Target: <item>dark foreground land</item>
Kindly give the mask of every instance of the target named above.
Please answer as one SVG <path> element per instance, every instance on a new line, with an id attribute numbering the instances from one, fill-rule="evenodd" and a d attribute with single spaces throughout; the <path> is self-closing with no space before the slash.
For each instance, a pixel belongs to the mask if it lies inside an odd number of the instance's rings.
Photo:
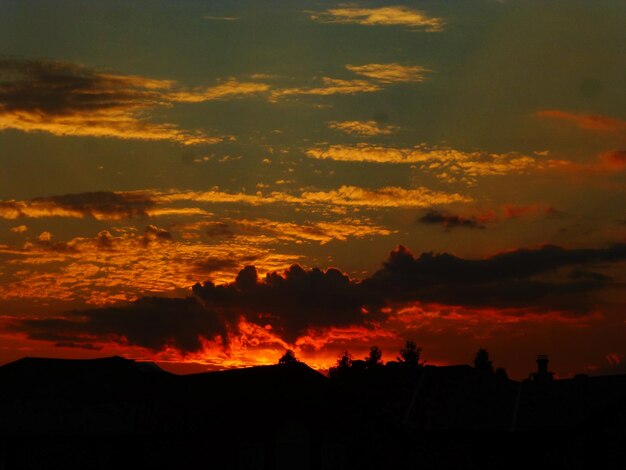
<path id="1" fill-rule="evenodd" d="M 115 357 L 92 360 L 59 360 L 28 358 L 0 367 L 0 469 L 258 469 L 517 469 L 544 466 L 560 469 L 626 469 L 626 376 L 583 377 L 567 380 L 516 382 L 465 366 L 404 368 L 382 366 L 372 370 L 356 370 L 331 380 L 301 363 L 297 363 L 179 376 L 168 373 L 151 364 Z"/>

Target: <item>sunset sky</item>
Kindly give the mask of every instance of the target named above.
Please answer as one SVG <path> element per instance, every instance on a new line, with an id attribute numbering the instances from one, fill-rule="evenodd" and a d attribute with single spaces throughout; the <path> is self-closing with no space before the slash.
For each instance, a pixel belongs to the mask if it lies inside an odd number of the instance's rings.
<path id="1" fill-rule="evenodd" d="M 557 376 L 626 372 L 626 3 L 612 0 L 429 0 L 405 2 L 350 2 L 294 0 L 162 1 L 65 1 L 3 0 L 0 4 L 0 364 L 25 356 L 94 357 L 115 355 L 156 361 L 169 370 L 184 372 L 276 362 L 287 348 L 316 369 L 330 366 L 344 349 L 361 359 L 373 344 L 383 349 L 383 361 L 394 360 L 405 340 L 415 340 L 428 364 L 470 363 L 478 347 L 488 348 L 494 363 L 519 380 L 534 369 L 535 354 L 546 353 Z"/>

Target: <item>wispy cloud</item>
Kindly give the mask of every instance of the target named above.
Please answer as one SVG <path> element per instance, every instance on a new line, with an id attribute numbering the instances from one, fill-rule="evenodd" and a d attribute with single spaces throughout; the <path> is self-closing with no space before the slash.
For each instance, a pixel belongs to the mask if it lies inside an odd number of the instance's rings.
<path id="1" fill-rule="evenodd" d="M 212 21 L 236 21 L 240 19 L 239 17 L 231 16 L 214 16 L 208 15 L 203 18 Z"/>
<path id="2" fill-rule="evenodd" d="M 223 140 L 224 136 L 209 136 L 199 131 L 183 130 L 174 124 L 150 122 L 145 115 L 155 108 L 169 107 L 178 102 L 198 102 L 231 98 L 267 91 L 268 85 L 254 82 L 241 82 L 231 79 L 210 87 L 187 89 L 173 81 L 104 72 L 76 64 L 27 60 L 6 60 L 0 60 L 0 129 L 15 129 L 27 132 L 39 131 L 61 136 L 85 136 L 148 140 L 168 140 L 184 144 L 215 143 Z"/>
<path id="3" fill-rule="evenodd" d="M 394 83 L 421 82 L 425 80 L 425 76 L 430 70 L 424 67 L 416 65 L 409 66 L 396 63 L 391 63 L 387 64 L 367 64 L 358 66 L 356 65 L 346 65 L 347 69 L 359 75 L 374 79 L 383 83 Z"/>
<path id="4" fill-rule="evenodd" d="M 431 71 L 418 65 L 403 65 L 395 63 L 383 64 L 346 65 L 347 70 L 366 79 L 357 78 L 353 79 L 341 79 L 330 77 L 323 77 L 314 85 L 306 87 L 299 87 L 276 89 L 271 92 L 269 101 L 275 101 L 282 97 L 296 95 L 312 95 L 325 96 L 339 94 L 355 94 L 376 92 L 391 84 L 400 83 L 421 82 L 425 80 L 425 73 Z"/>
<path id="5" fill-rule="evenodd" d="M 193 103 L 227 99 L 266 92 L 270 89 L 268 84 L 256 82 L 241 82 L 232 78 L 218 84 L 210 87 L 194 89 L 169 93 L 167 96 L 172 102 Z"/>
<path id="6" fill-rule="evenodd" d="M 443 19 L 428 16 L 425 12 L 407 7 L 403 6 L 385 6 L 387 7 L 371 8 L 347 7 L 334 8 L 321 12 L 310 12 L 310 16 L 312 20 L 325 23 L 356 24 L 368 26 L 404 26 L 416 31 L 421 30 L 431 32 L 442 31 L 444 24 Z"/>
<path id="7" fill-rule="evenodd" d="M 598 132 L 613 132 L 626 133 L 626 121 L 607 116 L 595 114 L 575 113 L 554 109 L 539 110 L 535 113 L 539 117 L 557 120 L 569 123 L 581 129 Z"/>
<path id="8" fill-rule="evenodd" d="M 347 80 L 328 77 L 322 77 L 320 86 L 306 87 L 286 88 L 274 90 L 271 94 L 270 100 L 275 100 L 284 96 L 297 95 L 312 95 L 325 96 L 339 94 L 353 94 L 374 92 L 378 91 L 382 88 L 379 84 L 364 80 Z"/>
<path id="9" fill-rule="evenodd" d="M 369 137 L 381 135 L 390 135 L 398 129 L 396 126 L 386 125 L 382 125 L 375 121 L 329 121 L 329 127 L 351 135 L 364 136 Z"/>

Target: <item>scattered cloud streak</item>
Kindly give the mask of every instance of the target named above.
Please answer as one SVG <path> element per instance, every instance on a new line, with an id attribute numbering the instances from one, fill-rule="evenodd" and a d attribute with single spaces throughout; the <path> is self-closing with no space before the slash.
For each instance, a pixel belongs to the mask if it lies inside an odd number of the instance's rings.
<path id="1" fill-rule="evenodd" d="M 305 241 L 325 244 L 334 240 L 345 241 L 351 238 L 361 238 L 375 236 L 387 236 L 395 232 L 384 227 L 373 224 L 369 220 L 349 219 L 344 219 L 335 222 L 331 221 L 300 223 L 283 222 L 266 219 L 223 219 L 219 222 L 208 222 L 199 224 L 199 226 L 206 224 L 207 228 L 206 232 L 209 236 L 230 238 L 235 237 L 268 237 L 272 242 L 276 241 L 301 243 Z"/>
<path id="2" fill-rule="evenodd" d="M 340 145 L 320 146 L 308 149 L 305 154 L 310 158 L 349 162 L 363 162 L 387 164 L 410 164 L 417 165 L 423 170 L 434 173 L 440 179 L 453 182 L 458 180 L 470 183 L 475 183 L 477 178 L 483 176 L 496 176 L 510 174 L 521 174 L 545 167 L 543 163 L 537 158 L 515 153 L 493 154 L 478 151 L 468 152 L 452 149 L 429 148 L 424 145 L 420 145 L 410 148 L 401 148 L 364 143 L 353 145 Z"/>
<path id="3" fill-rule="evenodd" d="M 299 195 L 276 191 L 265 194 L 227 193 L 217 189 L 203 192 L 191 192 L 151 193 L 151 197 L 160 202 L 189 201 L 212 203 L 241 203 L 253 205 L 274 204 L 292 204 L 308 206 L 338 206 L 372 208 L 402 208 L 421 207 L 458 202 L 470 202 L 472 198 L 456 193 L 450 193 L 439 191 L 434 191 L 423 187 L 411 189 L 407 189 L 399 187 L 385 187 L 373 189 L 345 185 L 335 190 L 317 191 L 302 191 Z"/>
<path id="4" fill-rule="evenodd" d="M 346 65 L 346 69 L 367 79 L 343 79 L 328 77 L 321 77 L 319 85 L 307 87 L 284 88 L 273 90 L 270 95 L 270 101 L 276 101 L 282 97 L 298 95 L 309 95 L 326 96 L 340 94 L 355 94 L 376 92 L 391 84 L 401 83 L 420 82 L 425 81 L 425 73 L 430 71 L 423 67 L 415 65 L 403 65 L 395 63 L 383 64 Z"/>
<path id="5" fill-rule="evenodd" d="M 249 193 L 228 193 L 217 188 L 207 191 L 169 191 L 143 190 L 127 192 L 114 192 L 106 191 L 71 194 L 30 199 L 25 201 L 13 200 L 0 201 L 0 218 L 9 219 L 55 217 L 80 218 L 90 217 L 99 220 L 119 220 L 138 217 L 181 216 L 207 216 L 212 215 L 197 204 L 243 204 L 255 206 L 277 204 L 300 206 L 338 207 L 387 208 L 421 207 L 458 202 L 470 202 L 472 198 L 460 194 L 433 190 L 423 187 L 408 189 L 398 187 L 366 188 L 344 185 L 337 189 L 316 191 L 312 190 L 291 193 L 278 191 Z M 192 203 L 192 207 L 179 207 L 171 205 L 183 202 Z"/>

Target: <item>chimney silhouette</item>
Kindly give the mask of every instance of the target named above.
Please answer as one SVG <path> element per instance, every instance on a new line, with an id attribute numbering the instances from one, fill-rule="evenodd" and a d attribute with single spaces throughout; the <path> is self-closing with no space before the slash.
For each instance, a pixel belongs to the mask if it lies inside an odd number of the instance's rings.
<path id="1" fill-rule="evenodd" d="M 536 359 L 537 365 L 537 372 L 540 374 L 544 374 L 548 373 L 548 364 L 549 360 L 548 355 L 544 354 L 539 354 Z"/>
<path id="2" fill-rule="evenodd" d="M 547 354 L 539 354 L 536 359 L 537 365 L 537 372 L 531 374 L 530 380 L 536 383 L 544 383 L 552 381 L 554 373 L 549 371 L 548 368 L 549 359 Z"/>

